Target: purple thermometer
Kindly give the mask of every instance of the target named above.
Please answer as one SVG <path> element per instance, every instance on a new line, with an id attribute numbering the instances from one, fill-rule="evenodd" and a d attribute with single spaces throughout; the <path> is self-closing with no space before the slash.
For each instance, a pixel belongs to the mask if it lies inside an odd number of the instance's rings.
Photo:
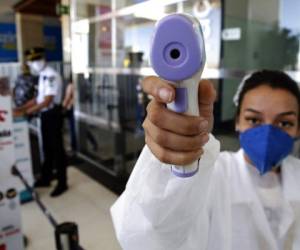
<path id="1" fill-rule="evenodd" d="M 191 15 L 183 14 L 172 14 L 165 17 L 158 22 L 154 33 L 150 55 L 150 62 L 155 72 L 163 79 L 170 82 L 176 89 L 175 101 L 169 104 L 168 108 L 178 113 L 182 113 L 194 116 L 199 116 L 198 101 L 198 86 L 205 63 L 206 58 L 203 33 L 199 21 Z M 190 177 L 197 173 L 199 160 L 186 166 L 171 166 L 172 172 L 179 177 Z"/>

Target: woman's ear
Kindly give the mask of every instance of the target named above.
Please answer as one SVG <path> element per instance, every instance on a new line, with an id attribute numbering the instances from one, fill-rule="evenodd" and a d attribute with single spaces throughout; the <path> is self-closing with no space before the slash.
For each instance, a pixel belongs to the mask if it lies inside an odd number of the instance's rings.
<path id="1" fill-rule="evenodd" d="M 240 130 L 238 125 L 236 123 L 235 125 L 235 132 L 239 132 Z"/>
<path id="2" fill-rule="evenodd" d="M 235 119 L 235 131 L 238 132 L 240 131 L 239 120 L 239 116 L 236 116 Z"/>

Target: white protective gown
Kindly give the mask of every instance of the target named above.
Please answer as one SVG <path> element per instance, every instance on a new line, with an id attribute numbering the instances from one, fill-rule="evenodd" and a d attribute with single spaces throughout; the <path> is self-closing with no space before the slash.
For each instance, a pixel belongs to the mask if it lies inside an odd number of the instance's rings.
<path id="1" fill-rule="evenodd" d="M 146 145 L 141 154 L 128 182 L 124 192 L 112 207 L 111 211 L 117 237 L 123 249 L 128 250 L 267 250 L 300 250 L 300 160 L 289 155 L 282 163 L 281 180 L 275 178 L 273 173 L 269 173 L 261 177 L 253 166 L 248 166 L 244 159 L 242 149 L 236 153 L 224 152 L 219 154 L 219 142 L 211 136 L 204 148 L 204 154 L 201 158 L 199 172 L 191 178 L 178 178 L 171 173 L 170 167 L 158 161 Z"/>

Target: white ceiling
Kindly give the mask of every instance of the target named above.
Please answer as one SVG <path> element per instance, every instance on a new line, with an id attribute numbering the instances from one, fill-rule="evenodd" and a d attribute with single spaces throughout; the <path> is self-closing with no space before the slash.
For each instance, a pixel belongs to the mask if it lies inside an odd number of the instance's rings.
<path id="1" fill-rule="evenodd" d="M 12 7 L 15 4 L 21 0 L 0 0 L 0 15 L 2 15 L 9 14 L 13 12 Z"/>

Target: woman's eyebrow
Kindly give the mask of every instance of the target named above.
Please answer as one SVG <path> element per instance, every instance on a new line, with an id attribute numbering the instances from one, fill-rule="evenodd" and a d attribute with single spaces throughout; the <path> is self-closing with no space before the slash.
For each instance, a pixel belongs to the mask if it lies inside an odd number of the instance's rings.
<path id="1" fill-rule="evenodd" d="M 258 114 L 262 113 L 256 110 L 251 108 L 247 108 L 247 109 L 244 110 L 247 111 L 252 112 Z"/>
<path id="2" fill-rule="evenodd" d="M 286 111 L 288 112 L 283 112 L 277 115 L 278 116 L 283 116 L 292 115 L 297 116 L 296 112 L 294 111 Z"/>

